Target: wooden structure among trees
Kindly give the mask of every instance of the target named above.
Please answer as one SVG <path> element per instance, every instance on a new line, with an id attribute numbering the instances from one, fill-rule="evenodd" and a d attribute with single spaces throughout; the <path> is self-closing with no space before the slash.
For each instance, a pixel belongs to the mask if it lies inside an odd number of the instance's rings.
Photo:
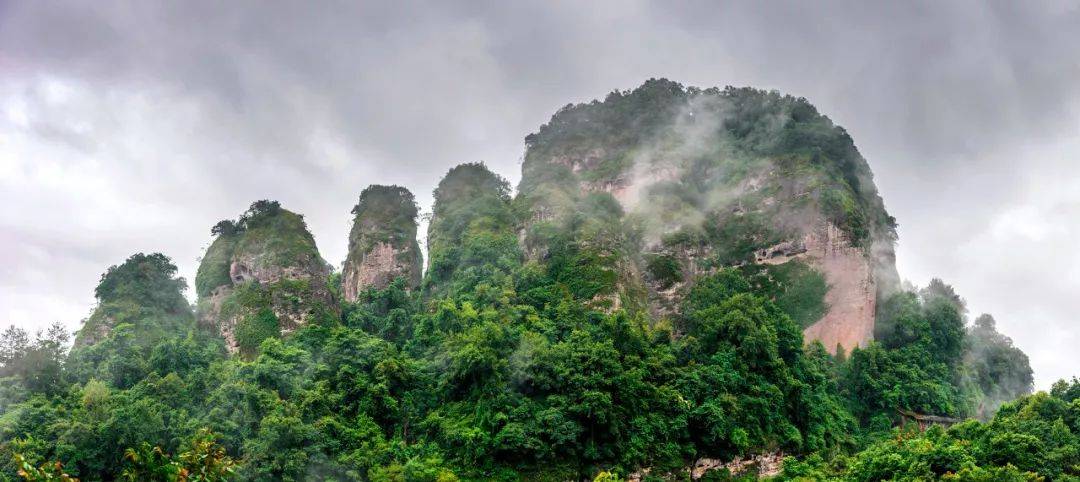
<path id="1" fill-rule="evenodd" d="M 961 419 L 942 416 L 921 414 L 903 409 L 896 409 L 902 419 L 901 424 L 905 425 L 910 422 L 917 423 L 920 430 L 924 431 L 932 425 L 939 425 L 946 428 L 962 421 Z"/>

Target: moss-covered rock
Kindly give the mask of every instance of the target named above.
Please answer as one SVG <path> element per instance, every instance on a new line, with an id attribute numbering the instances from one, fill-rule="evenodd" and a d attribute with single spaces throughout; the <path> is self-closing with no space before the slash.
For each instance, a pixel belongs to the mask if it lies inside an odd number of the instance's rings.
<path id="1" fill-rule="evenodd" d="M 201 298 L 208 296 L 218 287 L 231 285 L 230 268 L 232 255 L 235 250 L 237 241 L 239 237 L 237 234 L 220 234 L 214 239 L 204 255 L 197 270 L 195 282 L 197 296 Z"/>
<path id="2" fill-rule="evenodd" d="M 186 288 L 185 280 L 176 276 L 177 268 L 168 257 L 159 253 L 148 254 L 138 253 L 128 258 L 124 263 L 110 267 L 103 275 L 95 291 L 97 305 L 76 335 L 74 345 L 78 349 L 98 343 L 108 337 L 115 327 L 124 324 L 130 324 L 137 346 L 150 347 L 163 337 L 184 334 L 194 326 L 191 308 L 181 292 Z"/>
<path id="3" fill-rule="evenodd" d="M 779 246 L 804 245 L 813 248 L 766 260 L 772 264 L 800 258 L 826 277 L 826 284 L 840 290 L 831 298 L 846 310 L 831 321 L 841 324 L 858 317 L 859 333 L 842 335 L 863 342 L 872 334 L 861 325 L 872 324 L 876 292 L 890 289 L 897 283 L 892 258 L 895 226 L 875 188 L 869 167 L 848 135 L 804 99 L 748 88 L 701 89 L 654 78 L 633 91 L 613 92 L 602 101 L 564 107 L 526 141 L 526 150 L 516 206 L 521 214 L 525 250 L 530 259 L 561 262 L 552 254 L 602 247 L 597 266 L 619 277 L 609 282 L 622 299 L 630 299 L 635 287 L 645 286 L 654 316 L 675 316 L 679 300 L 697 277 L 723 267 L 759 263 Z M 619 209 L 603 208 L 594 201 L 602 194 Z M 841 272 L 868 273 L 867 279 L 848 276 Z M 845 326 L 835 326 L 823 332 L 841 333 Z"/>
<path id="4" fill-rule="evenodd" d="M 276 201 L 258 201 L 236 221 L 222 221 L 211 232 L 217 236 L 208 249 L 198 269 L 196 284 L 199 297 L 197 310 L 200 323 L 218 330 L 225 339 L 227 348 L 232 352 L 253 353 L 264 338 L 288 333 L 300 326 L 318 320 L 332 321 L 336 308 L 328 287 L 329 266 L 321 257 L 301 215 L 283 209 Z M 270 320 L 274 320 L 276 328 L 269 328 Z"/>
<path id="5" fill-rule="evenodd" d="M 463 293 L 471 290 L 481 281 L 498 283 L 509 282 L 509 272 L 522 261 L 515 229 L 515 217 L 511 206 L 508 183 L 481 163 L 467 163 L 452 168 L 434 191 L 433 213 L 428 230 L 429 263 L 425 281 L 425 290 L 430 295 L 439 296 L 451 293 Z"/>
<path id="6" fill-rule="evenodd" d="M 366 289 L 383 289 L 399 277 L 404 278 L 408 289 L 416 289 L 421 282 L 422 268 L 422 257 L 416 237 L 418 209 L 413 194 L 406 189 L 398 186 L 371 185 L 362 192 L 358 203 L 352 211 L 354 219 L 349 238 L 349 251 L 343 267 L 342 280 L 342 292 L 346 301 L 355 302 L 359 293 Z"/>

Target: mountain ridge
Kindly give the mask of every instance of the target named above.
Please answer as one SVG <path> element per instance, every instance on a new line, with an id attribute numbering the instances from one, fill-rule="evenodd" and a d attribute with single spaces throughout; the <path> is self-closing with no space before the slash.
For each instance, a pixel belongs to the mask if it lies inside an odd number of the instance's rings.
<path id="1" fill-rule="evenodd" d="M 302 216 L 270 200 L 257 201 L 237 219 L 217 223 L 195 279 L 196 308 L 176 305 L 186 285 L 167 256 L 138 254 L 107 271 L 95 292 L 99 303 L 67 354 L 62 333 L 51 333 L 34 343 L 11 329 L 1 337 L 0 450 L 16 461 L 0 467 L 3 474 L 70 472 L 86 480 L 158 480 L 165 473 L 199 470 L 209 480 L 533 480 L 665 481 L 775 475 L 782 480 L 929 479 L 962 474 L 975 480 L 1073 477 L 1080 465 L 1077 381 L 1034 396 L 1028 360 L 986 315 L 969 324 L 964 300 L 940 279 L 917 291 L 900 287 L 894 261 L 895 221 L 885 209 L 867 164 L 846 132 L 800 98 L 747 88 L 701 89 L 653 78 L 632 91 L 614 92 L 602 101 L 566 106 L 527 140 L 519 190 L 481 162 L 452 167 L 435 187 L 426 261 L 417 248 L 417 211 L 412 193 L 398 186 L 372 185 L 361 192 L 353 214 L 347 261 L 337 273 L 324 262 Z M 901 413 L 929 420 L 972 418 L 951 428 L 913 432 Z"/>

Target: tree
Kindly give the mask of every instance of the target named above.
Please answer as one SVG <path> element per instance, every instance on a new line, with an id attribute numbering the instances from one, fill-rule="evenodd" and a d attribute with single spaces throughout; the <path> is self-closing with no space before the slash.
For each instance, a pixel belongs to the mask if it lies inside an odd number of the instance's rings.
<path id="1" fill-rule="evenodd" d="M 1010 338 L 996 331 L 996 322 L 991 315 L 984 314 L 979 316 L 968 330 L 967 343 L 968 347 L 964 356 L 964 363 L 980 392 L 979 408 L 980 414 L 984 417 L 991 415 L 1001 403 L 1031 393 L 1033 386 L 1033 374 L 1027 355 L 1014 346 Z"/>
<path id="2" fill-rule="evenodd" d="M 59 462 L 45 463 L 39 466 L 29 463 L 22 455 L 16 454 L 16 463 L 20 466 L 18 474 L 29 482 L 43 482 L 47 481 L 70 482 L 79 482 L 79 479 L 71 476 L 64 472 L 63 465 Z"/>
<path id="3" fill-rule="evenodd" d="M 22 359 L 30 348 L 30 341 L 28 333 L 24 330 L 11 324 L 0 336 L 0 369 L 6 375 L 12 373 L 15 367 L 14 365 Z"/>

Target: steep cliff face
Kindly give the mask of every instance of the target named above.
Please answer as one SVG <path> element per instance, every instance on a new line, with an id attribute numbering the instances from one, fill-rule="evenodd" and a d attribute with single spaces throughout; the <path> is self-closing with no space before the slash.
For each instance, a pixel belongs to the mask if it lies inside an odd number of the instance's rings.
<path id="1" fill-rule="evenodd" d="M 219 330 L 230 352 L 253 353 L 263 339 L 273 336 L 283 336 L 302 325 L 332 314 L 335 309 L 327 284 L 329 267 L 321 258 L 301 216 L 281 208 L 276 202 L 258 201 L 237 222 L 225 221 L 215 226 L 213 232 L 217 237 L 208 249 L 197 271 L 196 284 L 199 297 L 197 313 L 200 324 Z"/>
<path id="2" fill-rule="evenodd" d="M 342 280 L 342 294 L 347 301 L 356 302 L 359 293 L 368 288 L 382 289 L 397 278 L 404 278 L 408 289 L 415 289 L 420 285 L 422 260 L 419 245 L 416 239 L 418 211 L 413 194 L 403 187 L 372 185 L 361 193 L 359 201 L 352 211 L 355 217 L 349 237 L 349 252 L 343 267 Z"/>
<path id="3" fill-rule="evenodd" d="M 526 253 L 531 259 L 546 260 L 557 246 L 584 250 L 601 245 L 610 262 L 610 293 L 621 293 L 621 299 L 632 299 L 636 288 L 647 292 L 648 308 L 656 317 L 678 317 L 679 303 L 696 278 L 725 267 L 741 267 L 801 260 L 826 279 L 825 314 L 804 331 L 808 340 L 819 340 L 832 352 L 839 345 L 848 350 L 871 340 L 878 292 L 891 289 L 898 283 L 893 260 L 894 224 L 875 189 L 868 165 L 843 129 L 834 125 L 803 99 L 751 89 L 696 89 L 663 80 L 651 80 L 633 91 L 611 93 L 604 101 L 564 107 L 536 133 L 528 136 L 518 202 L 525 215 L 521 235 Z"/>
<path id="4" fill-rule="evenodd" d="M 852 245 L 846 234 L 834 225 L 827 222 L 808 231 L 801 240 L 789 241 L 758 251 L 755 255 L 755 262 L 765 264 L 784 264 L 796 259 L 803 260 L 823 274 L 829 288 L 825 296 L 825 302 L 828 309 L 822 318 L 804 329 L 805 339 L 821 341 L 834 355 L 838 346 L 848 353 L 854 348 L 866 345 L 873 338 L 877 293 L 877 286 L 873 264 L 865 251 Z"/>

